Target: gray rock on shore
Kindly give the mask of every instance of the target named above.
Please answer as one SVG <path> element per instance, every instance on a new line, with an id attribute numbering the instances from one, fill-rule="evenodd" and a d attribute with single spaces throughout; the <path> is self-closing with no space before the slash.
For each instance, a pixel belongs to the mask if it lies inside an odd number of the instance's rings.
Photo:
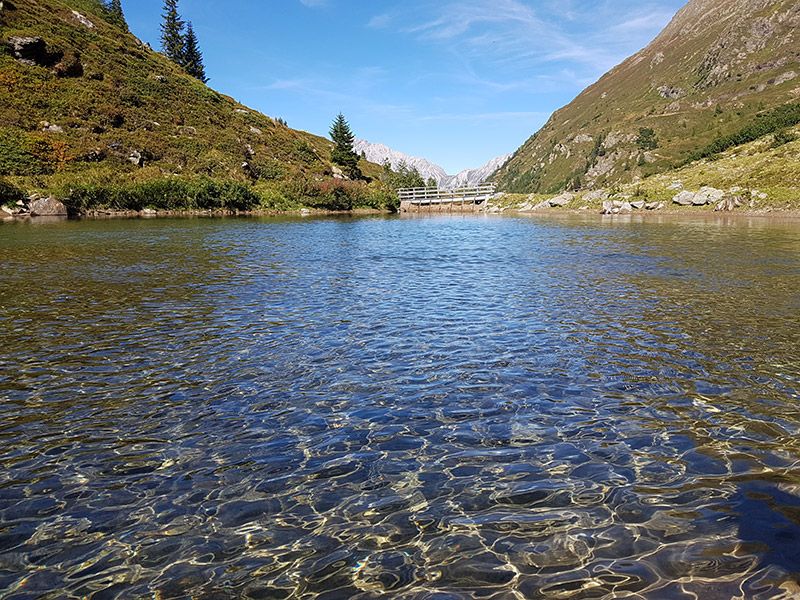
<path id="1" fill-rule="evenodd" d="M 68 212 L 66 206 L 60 201 L 53 197 L 46 198 L 37 198 L 31 201 L 29 208 L 31 216 L 67 216 Z"/>
<path id="2" fill-rule="evenodd" d="M 741 196 L 731 195 L 724 198 L 717 204 L 715 208 L 715 212 L 732 212 L 738 207 L 742 206 L 743 202 Z"/>
<path id="3" fill-rule="evenodd" d="M 548 202 L 551 207 L 564 207 L 568 205 L 575 198 L 575 194 L 569 192 L 565 192 L 549 200 Z"/>
<path id="4" fill-rule="evenodd" d="M 715 188 L 704 186 L 697 192 L 683 191 L 674 196 L 673 203 L 683 206 L 704 206 L 710 204 L 715 204 L 721 201 L 725 197 L 725 192 Z"/>

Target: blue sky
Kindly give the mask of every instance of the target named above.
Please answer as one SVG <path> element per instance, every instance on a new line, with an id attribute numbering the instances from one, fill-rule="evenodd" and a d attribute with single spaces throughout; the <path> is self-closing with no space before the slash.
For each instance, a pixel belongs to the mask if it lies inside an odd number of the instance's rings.
<path id="1" fill-rule="evenodd" d="M 181 0 L 181 13 L 196 26 L 212 87 L 268 115 L 285 118 L 292 127 L 326 136 L 332 118 L 342 110 L 357 136 L 439 163 L 451 173 L 480 165 L 495 156 L 514 151 L 558 109 L 615 64 L 647 44 L 683 4 L 685 0 L 405 0 L 401 2 L 385 0 Z M 122 0 L 132 31 L 157 49 L 162 0 Z"/>

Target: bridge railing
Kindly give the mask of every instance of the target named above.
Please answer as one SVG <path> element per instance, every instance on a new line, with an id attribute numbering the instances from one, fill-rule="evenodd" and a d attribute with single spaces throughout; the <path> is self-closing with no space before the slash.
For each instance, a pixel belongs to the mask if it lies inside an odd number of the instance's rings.
<path id="1" fill-rule="evenodd" d="M 397 190 L 398 196 L 401 202 L 409 202 L 413 204 L 433 204 L 455 202 L 481 202 L 489 199 L 495 193 L 496 188 L 495 184 L 490 183 L 454 189 L 426 188 L 404 188 Z"/>

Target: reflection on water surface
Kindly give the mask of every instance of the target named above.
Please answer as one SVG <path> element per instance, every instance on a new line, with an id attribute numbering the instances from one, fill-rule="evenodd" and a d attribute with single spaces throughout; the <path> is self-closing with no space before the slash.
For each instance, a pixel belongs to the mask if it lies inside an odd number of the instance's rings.
<path id="1" fill-rule="evenodd" d="M 203 598 L 658 598 L 793 598 L 800 592 L 800 226 L 755 220 L 642 223 L 577 218 L 546 220 L 457 217 L 424 219 L 234 220 L 114 221 L 0 225 L 0 315 L 0 595 L 10 598 L 116 597 Z"/>

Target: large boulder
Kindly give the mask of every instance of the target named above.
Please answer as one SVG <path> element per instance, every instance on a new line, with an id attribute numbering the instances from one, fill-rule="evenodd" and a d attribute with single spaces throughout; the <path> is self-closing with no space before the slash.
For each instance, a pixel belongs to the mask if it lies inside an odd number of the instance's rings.
<path id="1" fill-rule="evenodd" d="M 66 216 L 68 213 L 66 206 L 54 197 L 50 197 L 46 198 L 38 198 L 33 200 L 30 204 L 30 212 L 31 216 Z"/>
<path id="2" fill-rule="evenodd" d="M 7 45 L 11 54 L 18 62 L 31 66 L 40 66 L 50 68 L 57 64 L 63 58 L 63 53 L 50 50 L 42 37 L 34 37 L 16 36 L 8 38 Z"/>
<path id="3" fill-rule="evenodd" d="M 700 206 L 717 203 L 722 200 L 725 195 L 724 191 L 710 187 L 704 185 L 696 195 L 693 200 L 693 205 Z"/>
<path id="4" fill-rule="evenodd" d="M 3 220 L 13 218 L 13 214 L 10 209 L 5 208 L 7 207 L 0 206 L 0 220 Z"/>
<path id="5" fill-rule="evenodd" d="M 694 200 L 695 194 L 689 191 L 683 191 L 674 196 L 673 201 L 676 204 L 683 206 L 688 206 L 692 205 Z"/>
<path id="6" fill-rule="evenodd" d="M 567 192 L 565 192 L 549 200 L 549 205 L 552 207 L 563 207 L 568 205 L 575 198 L 575 194 Z"/>

